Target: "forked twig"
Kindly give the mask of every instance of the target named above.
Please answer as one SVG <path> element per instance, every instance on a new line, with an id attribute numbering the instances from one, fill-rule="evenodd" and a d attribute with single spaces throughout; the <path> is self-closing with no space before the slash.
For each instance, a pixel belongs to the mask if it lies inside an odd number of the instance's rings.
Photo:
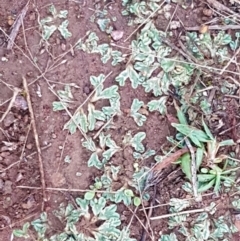
<path id="1" fill-rule="evenodd" d="M 165 218 L 173 217 L 176 216 L 189 214 L 194 213 L 201 213 L 209 211 L 209 208 L 205 208 L 201 209 L 198 209 L 185 211 L 174 213 L 172 213 L 164 215 L 153 217 L 150 218 L 150 220 L 157 220 Z"/>
<path id="2" fill-rule="evenodd" d="M 240 29 L 240 25 L 211 25 L 207 27 L 209 28 L 207 29 L 212 30 L 222 30 L 222 31 L 231 29 L 234 30 L 238 30 Z M 184 28 L 188 31 L 199 31 L 201 27 L 202 26 L 195 26 L 193 27 L 186 27 Z"/>
<path id="3" fill-rule="evenodd" d="M 40 145 L 39 139 L 37 131 L 35 119 L 32 105 L 29 91 L 27 82 L 25 77 L 22 77 L 23 81 L 23 85 L 26 93 L 26 97 L 30 114 L 31 118 L 33 132 L 37 150 L 38 154 L 39 167 L 40 171 L 41 180 L 42 188 L 43 200 L 41 209 L 44 210 L 44 205 L 47 200 L 46 189 L 45 177 L 44 172 L 42 157 Z"/>

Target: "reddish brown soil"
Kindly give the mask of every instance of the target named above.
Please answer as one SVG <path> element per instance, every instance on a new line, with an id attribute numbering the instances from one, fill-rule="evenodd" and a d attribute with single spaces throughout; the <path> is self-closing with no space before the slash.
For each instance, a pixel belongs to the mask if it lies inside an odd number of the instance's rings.
<path id="1" fill-rule="evenodd" d="M 18 188 L 19 185 L 34 187 L 41 187 L 38 159 L 36 154 L 28 158 L 30 154 L 37 152 L 31 128 L 28 135 L 30 120 L 29 112 L 20 110 L 13 107 L 11 111 L 7 116 L 4 122 L 0 124 L 0 240 L 10 240 L 12 230 L 9 226 L 16 227 L 25 222 L 33 219 L 28 216 L 37 216 L 41 213 L 42 194 L 40 190 L 36 189 L 31 190 Z M 52 35 L 48 52 L 41 47 L 36 8 L 43 17 L 50 2 L 46 0 L 40 1 L 30 1 L 29 9 L 24 20 L 25 32 L 21 27 L 15 42 L 17 44 L 8 52 L 6 48 L 7 39 L 0 30 L 0 58 L 5 57 L 9 61 L 5 62 L 0 60 L 0 79 L 11 86 L 22 88 L 22 76 L 26 77 L 29 84 L 40 75 L 39 70 L 28 60 L 29 50 L 43 72 L 48 64 L 52 64 L 54 60 L 49 53 L 50 52 L 55 58 L 64 52 L 63 47 L 68 49 L 80 38 L 84 37 L 88 30 L 97 32 L 101 42 L 109 42 L 109 38 L 105 33 L 101 33 L 96 24 L 88 21 L 94 10 L 94 1 L 70 1 L 58 0 L 53 2 L 57 8 L 69 10 L 69 27 L 73 37 L 65 41 L 57 34 Z M 30 94 L 36 120 L 38 134 L 42 148 L 52 145 L 42 151 L 45 179 L 47 187 L 56 187 L 82 189 L 87 189 L 99 172 L 94 168 L 88 168 L 87 163 L 90 153 L 82 148 L 81 140 L 82 136 L 78 132 L 71 136 L 62 128 L 69 118 L 65 112 L 52 112 L 52 103 L 56 98 L 49 89 L 44 77 L 29 86 Z M 90 55 L 81 51 L 75 51 L 74 56 L 70 52 L 63 58 L 68 61 L 49 72 L 44 76 L 54 85 L 56 90 L 62 89 L 62 83 L 74 83 L 81 88 L 73 90 L 76 108 L 86 99 L 91 90 L 89 79 L 91 75 L 107 74 L 111 71 L 114 71 L 106 81 L 105 86 L 109 86 L 115 83 L 114 78 L 125 65 L 113 67 L 109 64 L 103 65 L 98 55 Z M 151 94 L 147 94 L 140 88 L 133 90 L 128 82 L 124 87 L 120 87 L 122 115 L 113 119 L 114 127 L 110 132 L 114 140 L 121 145 L 122 138 L 129 130 L 135 133 L 139 131 L 146 131 L 147 137 L 144 141 L 144 146 L 158 151 L 166 141 L 166 137 L 170 134 L 169 124 L 165 118 L 157 113 L 149 114 L 146 124 L 142 127 L 138 128 L 131 117 L 126 113 L 135 97 L 147 103 L 152 98 Z M 165 179 L 158 188 L 157 199 L 160 203 L 167 203 L 172 196 L 180 198 L 186 195 L 181 188 L 183 180 L 179 171 L 179 180 Z M 8 22 L 9 17 L 14 18 L 22 9 L 26 1 L 9 0 L 2 0 L 0 4 L 0 26 L 6 33 L 10 34 L 11 28 Z M 121 1 L 112 1 L 110 13 L 118 19 L 115 23 L 116 30 L 124 30 L 124 38 L 118 42 L 119 45 L 128 46 L 123 40 L 133 31 L 134 27 L 128 27 L 126 18 L 121 15 Z M 72 201 L 72 197 L 79 197 L 82 193 L 47 192 L 48 201 L 45 208 L 49 213 L 62 202 Z M 175 18 L 179 17 L 185 26 L 198 26 L 203 20 L 198 17 L 203 8 L 196 8 L 191 15 L 191 9 L 184 10 L 179 7 Z M 125 175 L 132 175 L 132 154 L 126 151 L 122 154 L 116 154 L 112 161 L 113 164 L 121 165 L 128 171 Z M 12 97 L 12 90 L 0 81 L 0 117 L 6 110 L 9 102 L 4 105 L 5 101 Z M 167 220 L 161 220 L 153 223 L 153 228 L 155 233 L 167 231 Z M 134 219 L 131 232 L 134 237 L 139 238 L 142 230 L 138 222 Z M 156 26 L 165 31 L 168 23 L 160 14 L 156 20 Z M 123 213 L 127 224 L 133 214 L 123 205 L 119 205 L 119 211 Z M 154 215 L 168 214 L 168 207 L 161 207 Z M 65 164 L 63 160 L 66 155 L 71 156 L 71 164 Z M 14 143 L 15 149 L 7 148 L 5 142 Z M 23 151 L 24 158 L 19 163 L 11 167 L 13 163 L 18 162 Z M 38 96 L 36 92 L 40 88 L 43 97 Z M 149 165 L 154 161 L 150 158 L 145 164 Z M 82 173 L 78 177 L 76 173 Z M 27 137 L 26 145 L 24 144 Z"/>

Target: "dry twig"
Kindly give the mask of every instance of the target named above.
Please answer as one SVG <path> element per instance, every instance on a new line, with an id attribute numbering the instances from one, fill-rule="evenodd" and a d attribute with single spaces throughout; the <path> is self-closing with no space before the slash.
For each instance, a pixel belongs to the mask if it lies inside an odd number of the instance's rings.
<path id="1" fill-rule="evenodd" d="M 240 25 L 212 25 L 207 27 L 209 28 L 207 29 L 212 30 L 221 30 L 223 31 L 231 29 L 234 30 L 238 30 L 240 29 Z M 201 26 L 195 26 L 193 27 L 185 27 L 185 30 L 190 31 L 199 31 L 201 28 Z"/>
<path id="2" fill-rule="evenodd" d="M 30 95 L 27 82 L 25 77 L 21 77 L 23 78 L 23 85 L 26 93 L 26 97 L 30 114 L 31 118 L 32 127 L 36 145 L 37 150 L 38 154 L 39 167 L 40 171 L 41 180 L 42 188 L 43 199 L 42 206 L 42 212 L 44 209 L 44 205 L 47 200 L 46 189 L 45 178 L 43 164 L 41 151 L 39 139 L 37 131 L 35 119 L 31 101 Z"/>

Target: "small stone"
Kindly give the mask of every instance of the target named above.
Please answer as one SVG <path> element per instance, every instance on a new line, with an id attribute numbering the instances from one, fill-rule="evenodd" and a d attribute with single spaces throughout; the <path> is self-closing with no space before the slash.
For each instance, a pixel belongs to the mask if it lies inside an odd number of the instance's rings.
<path id="1" fill-rule="evenodd" d="M 8 59 L 6 57 L 2 57 L 1 60 L 3 62 L 8 62 Z"/>
<path id="2" fill-rule="evenodd" d="M 18 182 L 22 180 L 23 178 L 23 177 L 22 173 L 18 173 L 17 177 L 16 178 L 16 182 Z"/>
<path id="3" fill-rule="evenodd" d="M 61 49 L 64 51 L 66 51 L 66 44 L 62 43 L 61 45 Z"/>
<path id="4" fill-rule="evenodd" d="M 209 29 L 207 25 L 202 25 L 199 29 L 199 33 L 204 34 L 209 31 L 207 30 Z"/>
<path id="5" fill-rule="evenodd" d="M 57 137 L 57 136 L 54 132 L 52 135 L 53 140 L 54 139 L 58 138 Z"/>
<path id="6" fill-rule="evenodd" d="M 8 16 L 8 17 L 7 21 L 9 26 L 12 26 L 14 22 L 14 18 L 13 20 L 12 16 Z"/>
<path id="7" fill-rule="evenodd" d="M 26 148 L 29 150 L 31 150 L 33 146 L 30 142 L 29 144 L 26 145 Z"/>
<path id="8" fill-rule="evenodd" d="M 95 130 L 97 131 L 98 130 L 103 126 L 105 122 L 101 121 L 96 121 L 94 129 Z"/>
<path id="9" fill-rule="evenodd" d="M 19 109 L 26 110 L 28 109 L 28 105 L 26 100 L 23 96 L 19 95 L 18 97 L 17 95 L 15 102 L 14 101 L 14 106 Z"/>
<path id="10" fill-rule="evenodd" d="M 116 41 L 120 40 L 123 36 L 124 32 L 120 30 L 116 30 L 111 32 L 111 36 L 114 41 Z"/>

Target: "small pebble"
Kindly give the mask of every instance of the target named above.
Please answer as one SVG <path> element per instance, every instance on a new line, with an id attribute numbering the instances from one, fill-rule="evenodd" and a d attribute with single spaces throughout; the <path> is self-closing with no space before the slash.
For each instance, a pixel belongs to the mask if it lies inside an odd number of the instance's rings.
<path id="1" fill-rule="evenodd" d="M 53 140 L 54 139 L 58 138 L 57 137 L 57 136 L 54 132 L 52 135 Z"/>
<path id="2" fill-rule="evenodd" d="M 31 150 L 33 146 L 30 142 L 29 144 L 26 145 L 26 148 L 29 150 Z"/>
<path id="3" fill-rule="evenodd" d="M 64 52 L 66 50 L 66 46 L 63 42 L 61 45 L 61 48 Z"/>
<path id="4" fill-rule="evenodd" d="M 111 36 L 114 41 L 118 41 L 118 40 L 122 39 L 124 32 L 119 30 L 116 30 L 111 32 Z"/>
<path id="5" fill-rule="evenodd" d="M 8 62 L 8 59 L 6 57 L 2 57 L 1 60 L 3 62 Z"/>

